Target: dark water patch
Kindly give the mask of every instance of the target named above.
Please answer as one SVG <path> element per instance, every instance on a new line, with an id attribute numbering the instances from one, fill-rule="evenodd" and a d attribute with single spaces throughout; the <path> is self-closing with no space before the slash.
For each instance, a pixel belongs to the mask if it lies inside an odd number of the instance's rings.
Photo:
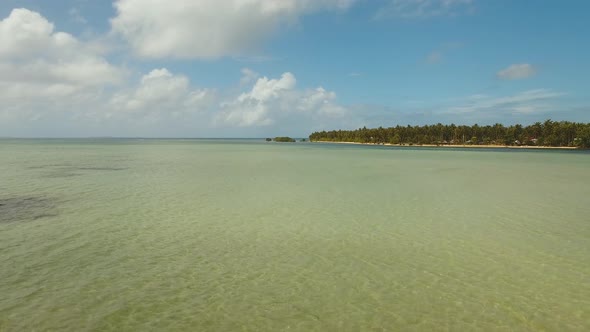
<path id="1" fill-rule="evenodd" d="M 121 171 L 129 169 L 125 167 L 113 167 L 83 166 L 73 166 L 69 165 L 65 166 L 59 165 L 48 165 L 46 166 L 38 167 L 35 169 L 42 169 L 46 171 L 40 176 L 47 178 L 66 178 L 78 176 L 82 175 L 87 172 L 97 171 L 102 172 Z"/>
<path id="2" fill-rule="evenodd" d="M 46 173 L 41 177 L 48 178 L 66 178 L 80 176 L 81 174 L 68 171 L 53 171 Z"/>
<path id="3" fill-rule="evenodd" d="M 57 216 L 56 201 L 47 197 L 37 196 L 21 196 L 19 197 L 0 198 L 0 224 L 7 223 L 32 221 Z"/>
<path id="4" fill-rule="evenodd" d="M 128 169 L 127 167 L 123 167 L 105 166 L 104 167 L 98 166 L 78 166 L 70 164 L 51 164 L 49 165 L 44 165 L 28 166 L 27 169 L 52 169 L 75 170 L 86 170 L 109 171 L 119 171 Z"/>
<path id="5" fill-rule="evenodd" d="M 122 171 L 127 169 L 129 168 L 121 167 L 77 167 L 76 170 L 89 171 Z"/>
<path id="6" fill-rule="evenodd" d="M 57 168 L 68 168 L 72 167 L 72 164 L 66 163 L 62 163 L 58 164 L 51 164 L 41 165 L 29 166 L 26 168 L 31 169 L 38 169 Z"/>

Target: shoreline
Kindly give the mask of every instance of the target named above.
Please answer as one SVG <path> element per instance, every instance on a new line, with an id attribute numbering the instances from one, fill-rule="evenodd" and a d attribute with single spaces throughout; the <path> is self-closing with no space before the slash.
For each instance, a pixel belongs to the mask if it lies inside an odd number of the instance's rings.
<path id="1" fill-rule="evenodd" d="M 469 145 L 447 144 L 442 144 L 438 145 L 434 144 L 421 144 L 423 145 L 416 144 L 412 145 L 406 144 L 402 145 L 398 144 L 384 143 L 362 143 L 358 142 L 324 141 L 310 141 L 310 143 L 326 143 L 341 144 L 364 145 L 377 145 L 403 147 L 423 147 L 446 148 L 481 148 L 510 149 L 544 149 L 548 150 L 552 149 L 567 150 L 583 150 L 576 147 L 562 147 L 540 146 L 517 146 L 495 145 Z"/>

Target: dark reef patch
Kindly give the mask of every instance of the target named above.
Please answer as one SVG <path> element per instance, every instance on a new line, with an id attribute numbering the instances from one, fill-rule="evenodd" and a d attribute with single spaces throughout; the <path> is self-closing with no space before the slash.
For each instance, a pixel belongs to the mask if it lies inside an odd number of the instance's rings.
<path id="1" fill-rule="evenodd" d="M 16 222 L 23 222 L 36 220 L 57 215 L 55 200 L 49 198 L 36 196 L 19 196 L 21 197 L 0 198 L 0 224 Z"/>

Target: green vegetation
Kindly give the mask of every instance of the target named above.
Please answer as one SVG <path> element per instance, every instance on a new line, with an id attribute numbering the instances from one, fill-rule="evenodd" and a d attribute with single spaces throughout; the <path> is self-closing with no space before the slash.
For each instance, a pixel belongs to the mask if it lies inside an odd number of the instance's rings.
<path id="1" fill-rule="evenodd" d="M 288 137 L 275 137 L 274 140 L 276 142 L 296 142 L 296 140 L 292 138 Z"/>
<path id="2" fill-rule="evenodd" d="M 271 142 L 272 140 L 272 138 L 266 138 L 266 142 Z"/>
<path id="3" fill-rule="evenodd" d="M 299 141 L 303 142 L 306 142 L 307 140 L 304 138 Z"/>
<path id="4" fill-rule="evenodd" d="M 472 126 L 458 125 L 444 125 L 440 124 L 420 126 L 399 126 L 387 128 L 380 127 L 371 129 L 363 128 L 355 130 L 341 130 L 314 132 L 309 137 L 310 141 L 351 142 L 381 144 L 387 143 L 405 145 L 419 145 L 423 144 L 446 145 L 456 144 L 463 145 L 478 145 L 482 144 L 493 145 L 518 146 L 522 145 L 529 146 L 568 147 L 590 148 L 590 123 L 579 123 L 563 121 L 557 122 L 547 119 L 544 123 L 539 122 L 525 127 L 519 124 L 513 125 L 507 127 L 501 124 L 482 126 L 476 124 Z"/>

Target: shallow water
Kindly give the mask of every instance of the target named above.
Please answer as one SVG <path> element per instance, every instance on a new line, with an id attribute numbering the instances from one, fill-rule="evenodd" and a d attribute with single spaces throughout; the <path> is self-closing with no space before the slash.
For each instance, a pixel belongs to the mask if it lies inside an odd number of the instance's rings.
<path id="1" fill-rule="evenodd" d="M 0 140 L 0 330 L 85 330 L 304 331 L 419 330 L 577 331 L 590 330 L 590 156 L 589 152 L 479 150 L 375 147 L 322 144 L 289 144 L 224 140 Z"/>

